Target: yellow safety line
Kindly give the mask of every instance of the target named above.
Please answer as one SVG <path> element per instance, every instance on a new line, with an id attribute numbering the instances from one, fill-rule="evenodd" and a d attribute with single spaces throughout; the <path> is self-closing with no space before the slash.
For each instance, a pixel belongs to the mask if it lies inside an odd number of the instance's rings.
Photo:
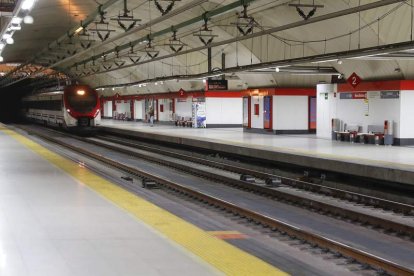
<path id="1" fill-rule="evenodd" d="M 227 275 L 289 275 L 284 272 L 254 256 L 243 251 L 191 224 L 163 209 L 127 191 L 84 168 L 80 166 L 76 163 L 48 150 L 44 147 L 16 132 L 0 126 L 0 130 L 9 135 L 57 167 L 61 169 L 99 194 L 108 200 L 132 214 L 137 218 L 158 231 L 170 239 L 188 250 Z"/>

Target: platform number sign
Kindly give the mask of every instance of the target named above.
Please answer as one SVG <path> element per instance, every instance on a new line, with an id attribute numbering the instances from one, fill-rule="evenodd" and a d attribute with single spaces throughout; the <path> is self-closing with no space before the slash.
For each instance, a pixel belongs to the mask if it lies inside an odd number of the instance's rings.
<path id="1" fill-rule="evenodd" d="M 361 83 L 362 79 L 354 72 L 348 79 L 349 80 L 347 80 L 350 85 L 354 88 L 355 88 Z"/>

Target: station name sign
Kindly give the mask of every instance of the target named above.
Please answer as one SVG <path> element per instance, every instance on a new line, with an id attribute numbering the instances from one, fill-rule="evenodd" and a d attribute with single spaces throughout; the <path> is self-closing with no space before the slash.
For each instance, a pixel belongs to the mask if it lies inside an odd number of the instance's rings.
<path id="1" fill-rule="evenodd" d="M 207 80 L 207 89 L 210 90 L 228 90 L 228 80 L 224 80 L 220 79 L 222 80 Z"/>
<path id="2" fill-rule="evenodd" d="M 356 93 L 340 93 L 340 99 L 366 99 L 367 97 L 367 93 L 365 92 L 358 92 Z"/>
<path id="3" fill-rule="evenodd" d="M 381 91 L 380 94 L 380 98 L 383 99 L 399 99 L 399 91 Z"/>

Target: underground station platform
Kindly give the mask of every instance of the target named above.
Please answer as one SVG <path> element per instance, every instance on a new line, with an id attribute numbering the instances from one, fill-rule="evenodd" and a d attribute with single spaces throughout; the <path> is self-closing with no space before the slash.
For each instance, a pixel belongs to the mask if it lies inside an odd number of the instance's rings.
<path id="1" fill-rule="evenodd" d="M 287 275 L 280 270 L 241 250 L 224 242 L 224 238 L 238 235 L 227 231 L 206 231 L 189 223 L 151 203 L 118 187 L 80 164 L 59 155 L 18 133 L 1 125 L 0 132 L 1 155 L 0 194 L 1 226 L 0 265 L 1 275 L 224 275 Z"/>
<path id="2" fill-rule="evenodd" d="M 414 186 L 414 147 L 408 146 L 381 146 L 335 141 L 329 139 L 319 138 L 314 135 L 267 135 L 244 132 L 242 128 L 229 128 L 201 129 L 185 128 L 168 125 L 158 125 L 150 128 L 148 123 L 111 120 L 103 120 L 100 127 L 109 133 L 123 134 L 156 141 L 188 146 L 244 156 L 257 157 L 270 161 L 289 163 L 300 166 L 339 173 L 345 172 L 353 175 L 381 180 L 395 181 Z"/>
<path id="3" fill-rule="evenodd" d="M 322 0 L 1 0 L 0 5 L 0 276 L 191 276 L 196 275 L 267 276 L 272 275 L 321 276 L 414 276 L 414 65 L 414 0 L 327 1 Z"/>

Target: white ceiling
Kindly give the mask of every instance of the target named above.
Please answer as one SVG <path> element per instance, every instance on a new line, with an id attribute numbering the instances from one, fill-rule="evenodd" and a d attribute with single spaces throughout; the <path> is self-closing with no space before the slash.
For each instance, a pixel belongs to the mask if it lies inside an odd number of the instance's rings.
<path id="1" fill-rule="evenodd" d="M 391 5 L 356 14 L 345 16 L 276 33 L 271 35 L 213 48 L 213 67 L 221 67 L 221 52 L 226 53 L 226 67 L 299 57 L 375 46 L 379 44 L 388 44 L 410 40 L 411 26 L 411 7 L 405 3 Z M 64 34 L 97 8 L 95 0 L 39 0 L 31 14 L 35 21 L 33 25 L 25 25 L 22 31 L 15 33 L 15 44 L 7 47 L 3 54 L 6 62 L 25 62 L 51 42 Z M 94 86 L 120 84 L 176 74 L 197 74 L 207 71 L 207 61 L 206 50 L 202 51 L 106 73 L 102 73 L 83 78 L 81 80 Z M 413 62 L 405 60 L 372 61 L 356 60 L 344 60 L 342 64 L 334 62 L 320 64 L 324 66 L 332 66 L 347 77 L 355 71 L 364 79 L 413 79 L 414 75 L 412 68 Z M 235 2 L 230 0 L 210 0 L 151 27 L 104 45 L 98 42 L 95 49 L 59 65 L 59 69 L 63 69 L 73 63 L 126 43 L 200 15 L 205 12 Z M 284 25 L 302 20 L 294 8 L 287 5 L 299 1 L 278 0 L 256 0 L 249 6 L 248 11 L 264 29 Z M 233 88 L 269 86 L 312 86 L 321 81 L 330 81 L 330 76 L 310 76 L 279 74 L 242 74 L 232 76 L 240 80 L 232 81 Z M 240 35 L 233 23 L 237 21 L 237 14 L 243 9 L 239 8 L 212 19 L 209 25 L 218 36 L 214 41 L 219 41 Z M 184 86 L 188 89 L 200 89 L 204 86 L 200 81 L 187 82 L 166 82 L 161 86 L 149 85 L 142 88 L 134 87 L 124 91 L 129 93 L 146 92 L 174 91 Z M 142 19 L 142 24 L 161 16 L 156 8 L 153 1 L 128 0 L 129 7 L 133 9 L 134 17 Z M 360 0 L 315 0 L 315 4 L 321 4 L 326 7 L 317 10 L 315 16 L 331 13 L 357 6 Z M 191 34 L 202 26 L 200 22 L 178 30 L 178 35 L 187 46 L 185 49 L 202 46 L 201 42 Z M 165 45 L 172 34 L 168 34 L 154 40 L 162 56 L 173 52 Z M 122 8 L 122 0 L 108 8 L 108 18 L 117 16 Z M 115 21 L 110 21 L 110 28 L 118 31 L 111 34 L 111 38 L 123 33 Z M 194 0 L 183 0 L 176 3 L 174 10 Z M 362 0 L 362 4 L 377 2 L 373 0 Z M 303 0 L 300 2 L 310 4 L 314 0 Z M 164 6 L 168 2 L 160 1 Z M 360 31 L 356 31 L 361 27 L 365 27 Z M 102 58 L 95 63 L 102 62 Z"/>

